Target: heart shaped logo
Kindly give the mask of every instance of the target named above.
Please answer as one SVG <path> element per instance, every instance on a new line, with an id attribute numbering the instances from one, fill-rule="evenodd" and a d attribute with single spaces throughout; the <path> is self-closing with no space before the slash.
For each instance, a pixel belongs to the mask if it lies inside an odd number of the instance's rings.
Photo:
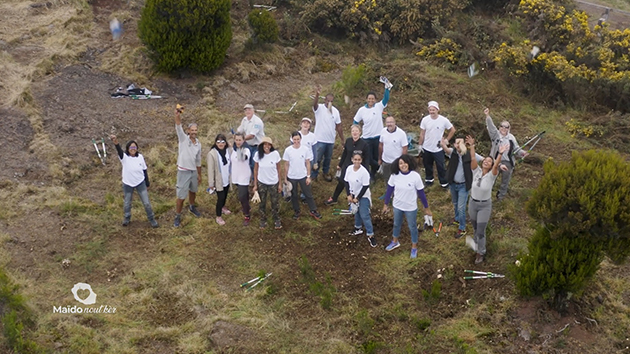
<path id="1" fill-rule="evenodd" d="M 96 303 L 96 295 L 93 291 L 90 285 L 86 283 L 76 283 L 71 290 L 76 301 L 87 305 L 91 305 Z M 81 296 L 77 293 L 80 291 L 81 292 Z M 88 295 L 85 297 L 83 296 Z"/>

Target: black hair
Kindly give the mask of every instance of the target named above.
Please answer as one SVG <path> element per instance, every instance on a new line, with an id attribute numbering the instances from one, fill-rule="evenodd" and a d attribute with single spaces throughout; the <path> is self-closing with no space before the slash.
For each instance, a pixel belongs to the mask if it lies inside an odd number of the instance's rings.
<path id="1" fill-rule="evenodd" d="M 216 144 L 216 141 L 220 140 L 224 140 L 226 143 L 225 149 L 227 149 L 229 146 L 229 144 L 225 135 L 221 133 L 219 134 L 218 134 L 214 140 L 215 142 L 212 147 L 212 149 L 215 149 L 215 147 L 218 151 L 219 149 Z"/>
<path id="2" fill-rule="evenodd" d="M 417 169 L 417 163 L 415 158 L 408 154 L 403 154 L 392 162 L 391 169 L 392 174 L 397 174 L 400 172 L 399 161 L 401 160 L 405 162 L 405 163 L 409 165 L 409 171 L 413 171 Z"/>
<path id="3" fill-rule="evenodd" d="M 135 140 L 131 140 L 126 143 L 125 153 L 126 155 L 131 156 L 129 153 L 129 147 L 133 144 L 135 144 L 137 148 L 139 146 Z M 136 156 L 140 155 L 139 148 L 136 151 Z"/>
<path id="4" fill-rule="evenodd" d="M 299 131 L 293 131 L 291 134 L 291 139 L 293 139 L 293 137 L 298 136 L 300 136 L 301 139 L 302 137 Z"/>
<path id="5" fill-rule="evenodd" d="M 377 96 L 375 92 L 371 91 L 369 91 L 366 96 L 366 98 L 370 96 L 371 95 L 372 95 L 376 98 L 374 99 L 377 99 Z"/>
<path id="6" fill-rule="evenodd" d="M 354 158 L 355 155 L 360 155 L 358 156 L 362 158 L 363 161 L 363 152 L 360 150 L 354 150 L 351 155 L 351 158 Z"/>
<path id="7" fill-rule="evenodd" d="M 257 148 L 258 154 L 258 159 L 261 160 L 264 158 L 264 146 L 265 142 L 263 142 L 258 145 L 258 150 Z M 270 152 L 276 151 L 272 143 L 269 144 L 271 145 Z"/>

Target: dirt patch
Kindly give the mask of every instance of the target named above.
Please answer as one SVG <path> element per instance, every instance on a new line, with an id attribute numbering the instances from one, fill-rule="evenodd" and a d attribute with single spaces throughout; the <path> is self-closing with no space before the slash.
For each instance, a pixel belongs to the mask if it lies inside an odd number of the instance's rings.
<path id="1" fill-rule="evenodd" d="M 243 349 L 247 347 L 247 343 L 253 343 L 257 342 L 257 337 L 255 332 L 246 327 L 236 324 L 224 321 L 216 321 L 209 336 L 209 339 L 211 343 L 211 348 L 218 351 L 219 353 L 244 352 Z"/>
<path id="2" fill-rule="evenodd" d="M 29 180 L 27 181 L 42 180 L 47 172 L 48 166 L 46 162 L 41 160 L 34 154 L 30 151 L 29 147 L 34 137 L 34 132 L 27 116 L 15 109 L 0 109 L 0 120 L 3 122 L 0 126 L 0 150 L 3 152 L 0 155 L 0 164 L 3 168 L 0 169 L 0 179 L 10 179 L 16 181 Z"/>

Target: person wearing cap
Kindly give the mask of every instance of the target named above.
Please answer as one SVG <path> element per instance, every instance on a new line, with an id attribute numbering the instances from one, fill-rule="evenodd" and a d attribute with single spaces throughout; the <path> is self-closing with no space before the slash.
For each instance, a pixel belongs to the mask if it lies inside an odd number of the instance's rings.
<path id="1" fill-rule="evenodd" d="M 484 113 L 486 117 L 486 125 L 492 143 L 490 155 L 491 156 L 496 159 L 498 155 L 499 146 L 504 145 L 509 145 L 509 149 L 503 153 L 500 166 L 501 183 L 496 195 L 497 200 L 500 201 L 505 197 L 508 191 L 508 187 L 515 165 L 514 154 L 519 158 L 527 157 L 528 153 L 524 150 L 520 148 L 516 139 L 510 132 L 511 124 L 507 121 L 502 121 L 499 128 L 495 126 L 491 117 L 489 114 L 489 108 L 485 108 Z"/>
<path id="2" fill-rule="evenodd" d="M 319 97 L 321 93 L 319 85 L 315 90 L 313 105 L 313 109 L 315 120 L 315 128 L 314 132 L 316 137 L 316 143 L 313 154 L 313 164 L 315 168 L 312 172 L 313 180 L 317 179 L 320 165 L 321 165 L 324 179 L 329 182 L 333 180 L 330 174 L 330 167 L 335 139 L 338 134 L 341 143 L 343 144 L 344 140 L 344 136 L 339 112 L 337 108 L 332 105 L 334 98 L 332 93 L 327 94 L 323 104 L 319 104 Z"/>
<path id="3" fill-rule="evenodd" d="M 383 112 L 388 103 L 390 94 L 390 90 L 386 85 L 383 98 L 381 101 L 377 102 L 376 94 L 373 92 L 368 92 L 365 105 L 359 108 L 353 120 L 353 124 L 358 124 L 363 121 L 363 131 L 362 138 L 368 143 L 370 150 L 370 156 L 371 160 L 367 163 L 371 166 L 370 175 L 373 180 L 379 167 L 378 160 L 379 156 L 379 149 L 380 137 L 383 127 Z"/>
<path id="4" fill-rule="evenodd" d="M 301 121 L 299 133 L 302 139 L 300 144 L 312 151 L 313 155 L 315 155 L 315 151 L 317 142 L 316 134 L 309 132 L 312 125 L 312 120 L 304 116 Z M 314 161 L 311 161 L 311 166 L 313 165 Z M 291 143 L 292 145 L 292 140 Z"/>
<path id="5" fill-rule="evenodd" d="M 266 208 L 267 198 L 269 195 L 275 229 L 281 229 L 282 227 L 279 215 L 279 197 L 282 190 L 280 182 L 280 177 L 282 174 L 280 162 L 281 158 L 279 153 L 274 147 L 271 137 L 263 137 L 254 156 L 255 165 L 254 170 L 254 181 L 253 192 L 259 192 L 260 198 L 260 204 L 259 208 L 260 218 L 260 228 L 265 229 L 267 225 Z"/>
<path id="6" fill-rule="evenodd" d="M 423 163 L 425 170 L 425 185 L 430 186 L 434 181 L 433 163 L 435 163 L 440 184 L 444 188 L 448 187 L 448 181 L 446 177 L 445 160 L 445 155 L 441 143 L 445 131 L 448 131 L 447 140 L 451 140 L 456 130 L 450 121 L 445 117 L 439 114 L 439 104 L 435 101 L 429 101 L 428 106 L 429 115 L 422 118 L 420 125 L 421 130 L 419 140 L 419 144 L 424 152 L 423 155 Z"/>
<path id="7" fill-rule="evenodd" d="M 395 117 L 389 116 L 385 119 L 386 127 L 382 129 L 379 142 L 379 151 L 378 162 L 382 169 L 383 176 L 384 180 L 388 181 L 391 174 L 391 165 L 395 159 L 406 153 L 407 155 L 408 147 L 407 135 L 405 131 L 397 127 Z"/>
<path id="8" fill-rule="evenodd" d="M 264 124 L 261 118 L 256 115 L 254 111 L 254 107 L 251 103 L 244 106 L 245 116 L 242 120 L 240 125 L 237 129 L 237 131 L 245 134 L 245 140 L 252 155 L 256 152 L 260 143 L 265 135 L 264 130 Z M 254 164 L 253 157 L 250 157 L 250 168 L 253 172 Z"/>
<path id="9" fill-rule="evenodd" d="M 178 138 L 178 155 L 177 166 L 178 170 L 177 174 L 176 191 L 177 196 L 176 207 L 176 214 L 174 222 L 174 227 L 179 227 L 181 222 L 181 214 L 186 196 L 189 198 L 189 211 L 196 217 L 200 217 L 201 213 L 197 209 L 195 205 L 196 193 L 201 182 L 201 144 L 197 138 L 198 131 L 198 127 L 196 123 L 191 123 L 188 125 L 187 134 L 183 130 L 181 122 L 181 115 L 182 109 L 178 108 L 175 112 L 175 126 Z"/>

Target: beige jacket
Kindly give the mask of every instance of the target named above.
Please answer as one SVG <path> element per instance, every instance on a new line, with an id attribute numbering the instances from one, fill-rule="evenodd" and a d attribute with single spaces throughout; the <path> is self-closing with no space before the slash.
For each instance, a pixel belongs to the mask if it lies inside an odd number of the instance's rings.
<path id="1" fill-rule="evenodd" d="M 217 149 L 211 149 L 207 155 L 208 182 L 208 186 L 211 188 L 216 188 L 216 191 L 220 192 L 223 191 L 223 185 L 222 180 L 221 169 L 219 165 L 221 163 L 221 158 L 218 153 Z M 226 153 L 228 157 L 230 156 L 233 148 L 229 147 Z"/>

